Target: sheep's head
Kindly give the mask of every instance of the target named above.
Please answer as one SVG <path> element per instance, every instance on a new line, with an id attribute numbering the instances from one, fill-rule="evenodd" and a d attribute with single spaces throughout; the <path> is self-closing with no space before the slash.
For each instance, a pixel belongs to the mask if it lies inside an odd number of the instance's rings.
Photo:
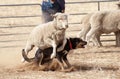
<path id="1" fill-rule="evenodd" d="M 57 26 L 55 26 L 59 29 L 64 29 L 68 28 L 68 15 L 64 13 L 55 13 L 57 14 L 53 15 L 54 17 L 54 21 L 56 21 Z"/>

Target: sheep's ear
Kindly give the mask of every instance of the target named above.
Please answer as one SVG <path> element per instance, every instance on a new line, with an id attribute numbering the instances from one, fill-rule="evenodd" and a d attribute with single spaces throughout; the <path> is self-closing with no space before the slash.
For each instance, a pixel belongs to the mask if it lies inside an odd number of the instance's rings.
<path id="1" fill-rule="evenodd" d="M 60 14 L 62 14 L 58 12 L 58 13 L 51 15 L 55 18 Z"/>
<path id="2" fill-rule="evenodd" d="M 58 16 L 55 14 L 53 15 L 51 16 L 55 18 Z"/>
<path id="3" fill-rule="evenodd" d="M 50 14 L 51 17 L 54 17 L 54 14 Z"/>
<path id="4" fill-rule="evenodd" d="M 58 13 L 54 14 L 52 15 L 55 19 L 58 15 Z"/>

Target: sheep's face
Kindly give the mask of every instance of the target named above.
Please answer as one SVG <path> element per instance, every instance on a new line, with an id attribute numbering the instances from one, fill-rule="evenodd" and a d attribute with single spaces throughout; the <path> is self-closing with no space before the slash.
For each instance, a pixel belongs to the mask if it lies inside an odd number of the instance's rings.
<path id="1" fill-rule="evenodd" d="M 56 13 L 55 15 L 55 19 L 57 23 L 57 28 L 61 29 L 65 29 L 68 28 L 68 16 L 66 14 L 62 13 Z"/>

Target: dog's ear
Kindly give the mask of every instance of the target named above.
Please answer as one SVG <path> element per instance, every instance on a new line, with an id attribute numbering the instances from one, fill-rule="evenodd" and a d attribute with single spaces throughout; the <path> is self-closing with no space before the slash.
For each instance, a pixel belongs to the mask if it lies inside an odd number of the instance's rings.
<path id="1" fill-rule="evenodd" d="M 69 38 L 69 40 L 72 40 L 72 38 Z"/>
<path id="2" fill-rule="evenodd" d="M 69 38 L 69 39 L 71 42 L 74 41 L 74 38 Z"/>

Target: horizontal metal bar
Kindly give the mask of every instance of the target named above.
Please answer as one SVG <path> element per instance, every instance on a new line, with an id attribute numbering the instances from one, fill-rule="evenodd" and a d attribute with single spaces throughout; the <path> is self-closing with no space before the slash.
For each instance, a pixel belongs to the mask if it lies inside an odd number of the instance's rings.
<path id="1" fill-rule="evenodd" d="M 115 40 L 101 40 L 101 42 L 106 42 L 113 41 L 117 41 Z"/>
<path id="2" fill-rule="evenodd" d="M 12 45 L 8 46 L 0 46 L 0 48 L 13 48 L 11 49 L 18 47 L 23 47 L 25 45 Z"/>
<path id="3" fill-rule="evenodd" d="M 118 0 L 98 0 L 94 1 L 83 1 L 71 2 L 66 2 L 66 4 L 72 4 L 85 3 L 91 3 L 104 2 L 111 2 L 120 1 Z M 27 4 L 1 4 L 0 7 L 3 6 L 33 6 L 40 5 L 41 7 L 41 4 L 39 3 L 29 3 Z"/>
<path id="4" fill-rule="evenodd" d="M 0 28 L 13 28 L 26 27 L 34 27 L 38 25 L 38 24 L 34 25 L 17 25 L 5 26 L 4 25 L 0 26 Z"/>
<path id="5" fill-rule="evenodd" d="M 17 40 L 11 39 L 13 40 L 0 40 L 0 44 L 2 41 L 2 43 L 11 42 L 17 42 L 18 41 L 18 42 L 22 41 L 26 41 L 26 39 L 18 40 Z"/>
<path id="6" fill-rule="evenodd" d="M 8 34 L 0 34 L 0 36 L 4 36 L 15 35 L 26 35 L 30 33 L 10 33 Z"/>
<path id="7" fill-rule="evenodd" d="M 28 4 L 1 4 L 0 7 L 5 6 L 7 7 L 12 6 L 33 6 L 40 5 L 40 6 L 42 5 L 37 3 L 31 4 L 32 3 Z"/>
<path id="8" fill-rule="evenodd" d="M 85 1 L 73 2 L 66 2 L 66 4 L 72 4 L 85 3 L 92 3 L 105 2 L 111 2 L 120 1 L 118 0 L 98 0 L 94 1 Z"/>
<path id="9" fill-rule="evenodd" d="M 0 34 L 0 36 L 4 36 L 15 35 L 26 35 L 30 33 L 8 33 L 6 34 Z M 105 35 L 100 35 L 103 36 L 114 36 L 114 34 L 103 34 Z M 79 31 L 80 31 L 80 30 L 79 29 Z"/>
<path id="10" fill-rule="evenodd" d="M 26 27 L 34 27 L 40 24 L 35 24 L 33 25 L 9 25 L 11 26 L 5 25 L 1 25 L 0 28 L 13 28 Z M 81 23 L 77 22 L 75 23 L 68 23 L 71 25 L 79 24 Z"/>
<path id="11" fill-rule="evenodd" d="M 87 13 L 72 13 L 69 15 L 85 15 L 89 13 Z"/>
<path id="12" fill-rule="evenodd" d="M 24 18 L 37 17 L 41 17 L 41 15 L 29 15 L 31 16 L 26 15 L 22 16 L 23 15 L 19 16 L 4 16 L 0 17 L 0 19 L 9 18 Z"/>
<path id="13" fill-rule="evenodd" d="M 105 35 L 101 35 L 104 36 L 116 36 L 113 34 L 103 34 Z"/>
<path id="14" fill-rule="evenodd" d="M 68 23 L 71 25 L 78 24 L 82 24 L 80 22 L 77 22 L 73 23 Z"/>
<path id="15" fill-rule="evenodd" d="M 41 17 L 43 15 L 23 15 L 19 16 L 0 16 L 0 19 L 13 18 L 26 18 L 37 17 Z M 85 15 L 89 13 L 87 13 L 72 13 L 69 15 Z"/>

